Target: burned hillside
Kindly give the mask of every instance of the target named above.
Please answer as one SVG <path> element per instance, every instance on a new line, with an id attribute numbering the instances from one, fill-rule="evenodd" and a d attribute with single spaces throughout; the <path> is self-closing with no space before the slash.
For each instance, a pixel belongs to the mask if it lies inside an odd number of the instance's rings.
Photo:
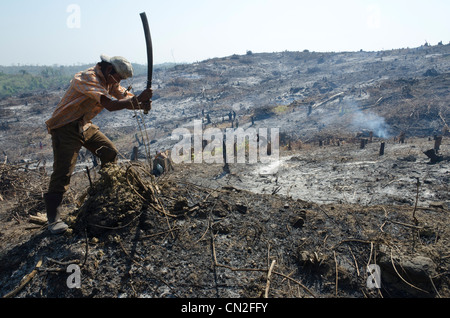
<path id="1" fill-rule="evenodd" d="M 362 130 L 374 129 L 372 124 L 352 123 L 356 114 L 365 121 L 364 115 L 375 117 L 385 125 L 387 137 L 393 137 L 403 132 L 410 136 L 431 136 L 441 133 L 448 121 L 448 77 L 450 44 L 376 52 L 342 52 L 338 53 L 302 52 L 256 53 L 219 58 L 167 68 L 159 68 L 155 70 L 153 86 L 155 93 L 152 112 L 144 120 L 154 150 L 170 149 L 174 143 L 171 139 L 172 131 L 177 128 L 191 125 L 194 119 L 202 119 L 211 126 L 223 128 L 237 124 L 241 127 L 282 127 L 282 132 L 302 141 L 307 142 L 326 134 L 354 135 Z M 0 128 L 2 133 L 0 141 L 3 156 L 8 156 L 12 161 L 45 159 L 51 161 L 51 146 L 44 122 L 50 115 L 64 92 L 63 86 L 60 91 L 50 91 L 7 98 L 0 102 L 1 121 Z M 135 114 L 131 112 L 108 113 L 104 110 L 94 121 L 109 135 L 128 159 L 134 145 L 144 148 L 134 135 L 139 132 Z M 134 93 L 139 93 L 145 87 L 145 77 L 137 77 L 124 82 L 124 86 L 132 85 Z M 14 145 L 21 145 L 18 153 L 14 150 Z M 21 116 L 25 110 L 27 116 Z"/>
<path id="2" fill-rule="evenodd" d="M 49 236 L 42 217 L 45 212 L 42 200 L 52 168 L 51 142 L 43 123 L 50 115 L 64 90 L 7 98 L 0 102 L 1 155 L 0 216 L 2 221 L 0 250 L 1 296 L 16 297 L 228 298 L 233 297 L 313 298 L 342 297 L 370 298 L 411 297 L 449 297 L 449 227 L 450 195 L 448 189 L 450 165 L 449 44 L 379 52 L 320 53 L 308 51 L 237 55 L 159 70 L 155 73 L 153 110 L 142 120 L 133 113 L 102 113 L 94 121 L 114 141 L 121 153 L 119 165 L 102 170 L 95 166 L 91 153 L 82 152 L 69 190 L 64 200 L 64 217 L 71 229 L 63 236 Z M 192 128 L 194 120 L 202 120 L 204 128 L 280 128 L 280 155 L 269 163 L 231 163 L 227 172 L 222 164 L 179 163 L 161 176 L 152 175 L 147 162 L 147 151 L 171 150 L 175 142 L 170 138 L 175 128 Z M 66 267 L 75 263 L 81 270 L 81 288 L 68 288 Z M 381 267 L 381 288 L 370 288 L 368 268 L 372 263 Z M 144 87 L 145 79 L 139 77 L 130 81 L 136 93 Z"/>

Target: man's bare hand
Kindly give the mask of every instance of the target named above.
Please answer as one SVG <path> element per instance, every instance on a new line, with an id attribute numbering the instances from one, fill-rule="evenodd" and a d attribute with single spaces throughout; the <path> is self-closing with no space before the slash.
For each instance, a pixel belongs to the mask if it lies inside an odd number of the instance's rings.
<path id="1" fill-rule="evenodd" d="M 139 102 L 143 103 L 145 102 L 149 102 L 151 99 L 153 95 L 153 90 L 150 88 L 148 88 L 141 92 L 141 94 L 137 97 Z"/>

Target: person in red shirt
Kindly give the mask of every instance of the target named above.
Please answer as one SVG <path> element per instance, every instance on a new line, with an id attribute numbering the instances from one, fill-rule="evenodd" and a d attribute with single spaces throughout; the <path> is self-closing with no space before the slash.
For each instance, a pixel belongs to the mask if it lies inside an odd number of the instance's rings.
<path id="1" fill-rule="evenodd" d="M 146 89 L 136 97 L 120 85 L 120 81 L 133 76 L 133 69 L 131 63 L 123 57 L 118 56 L 112 57 L 101 55 L 101 61 L 97 65 L 75 75 L 68 89 L 50 119 L 46 121 L 47 128 L 52 137 L 52 143 L 54 159 L 53 170 L 47 192 L 44 196 L 48 222 L 48 228 L 52 234 L 59 234 L 65 232 L 68 227 L 61 219 L 61 205 L 64 193 L 68 190 L 70 179 L 75 167 L 79 151 L 84 147 L 100 158 L 102 167 L 109 163 L 116 163 L 118 151 L 112 142 L 100 131 L 98 126 L 94 125 L 91 120 L 104 109 L 110 111 L 143 109 L 147 111 L 151 110 L 151 100 L 153 93 L 151 88 Z"/>

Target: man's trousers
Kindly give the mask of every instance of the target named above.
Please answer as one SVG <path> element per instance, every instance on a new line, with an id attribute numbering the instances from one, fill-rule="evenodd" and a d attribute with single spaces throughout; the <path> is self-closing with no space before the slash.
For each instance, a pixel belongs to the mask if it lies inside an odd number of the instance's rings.
<path id="1" fill-rule="evenodd" d="M 48 193 L 64 193 L 69 189 L 70 180 L 75 168 L 80 149 L 84 147 L 100 158 L 102 167 L 108 163 L 116 163 L 118 152 L 114 145 L 104 134 L 100 132 L 98 126 L 92 124 L 87 130 L 82 131 L 79 120 L 61 127 L 51 131 L 53 151 L 54 155 L 53 172 L 50 179 Z"/>

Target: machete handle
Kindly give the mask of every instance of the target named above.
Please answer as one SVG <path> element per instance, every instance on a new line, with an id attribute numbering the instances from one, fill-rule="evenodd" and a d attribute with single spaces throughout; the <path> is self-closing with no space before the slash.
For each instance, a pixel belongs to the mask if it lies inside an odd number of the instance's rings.
<path id="1" fill-rule="evenodd" d="M 149 27 L 147 17 L 145 12 L 143 12 L 140 14 L 143 25 L 146 42 L 147 54 L 147 63 L 148 67 L 147 78 L 147 88 L 151 88 L 152 84 L 153 61 L 153 52 L 151 36 Z M 148 114 L 148 110 L 144 110 L 144 114 Z"/>

